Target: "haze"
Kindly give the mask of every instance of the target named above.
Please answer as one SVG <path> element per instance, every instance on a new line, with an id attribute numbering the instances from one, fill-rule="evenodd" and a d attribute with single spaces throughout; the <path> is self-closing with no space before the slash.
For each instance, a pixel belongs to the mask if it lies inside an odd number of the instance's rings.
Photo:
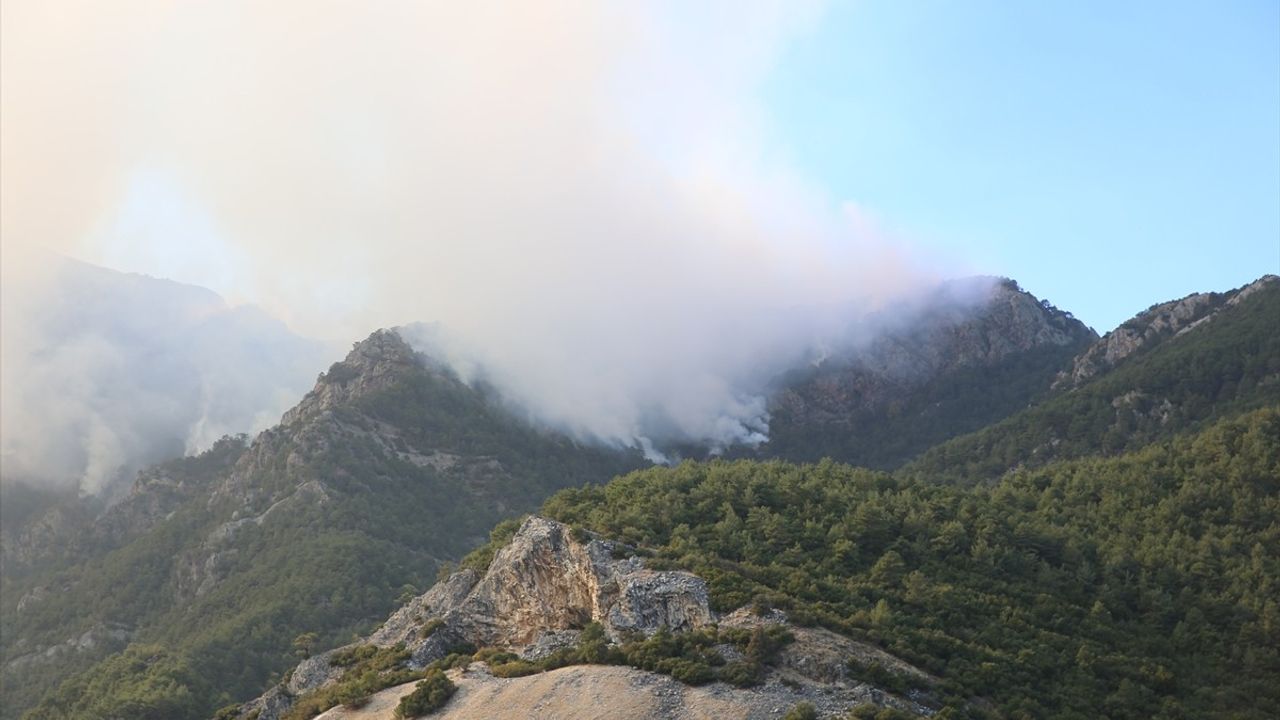
<path id="1" fill-rule="evenodd" d="M 426 320 L 447 329 L 451 356 L 477 365 L 535 416 L 608 441 L 634 442 L 646 416 L 693 438 L 722 442 L 758 439 L 767 426 L 762 399 L 735 391 L 735 380 L 804 345 L 851 308 L 871 307 L 931 276 L 862 212 L 823 195 L 787 167 L 756 101 L 756 85 L 788 38 L 814 19 L 817 9 L 790 3 L 718 6 L 696 16 L 661 6 L 567 2 L 528 4 L 163 3 L 79 4 L 15 1 L 4 6 L 3 224 L 7 269 L 22 266 L 20 254 L 34 245 L 112 267 L 207 285 L 238 302 L 256 302 L 306 336 L 353 341 L 377 327 Z M 25 345 L 5 342 L 7 376 L 20 378 Z"/>

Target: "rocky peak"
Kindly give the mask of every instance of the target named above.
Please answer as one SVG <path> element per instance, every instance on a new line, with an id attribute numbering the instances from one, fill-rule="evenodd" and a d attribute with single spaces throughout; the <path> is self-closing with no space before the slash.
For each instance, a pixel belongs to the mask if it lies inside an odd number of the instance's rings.
<path id="1" fill-rule="evenodd" d="M 345 359 L 330 366 L 329 370 L 319 376 L 315 386 L 299 404 L 284 414 L 281 424 L 286 427 L 312 417 L 334 406 L 391 386 L 403 378 L 405 374 L 423 366 L 421 359 L 394 329 L 379 329 L 364 340 L 356 343 Z"/>
<path id="2" fill-rule="evenodd" d="M 629 633 L 651 634 L 661 628 L 680 631 L 698 628 L 712 621 L 705 581 L 687 572 L 648 570 L 639 557 L 621 558 L 624 547 L 603 539 L 577 538 L 565 524 L 531 515 L 508 543 L 497 553 L 483 577 L 466 569 L 399 610 L 370 640 L 381 646 L 412 641 L 421 617 L 435 617 L 444 620 L 445 638 L 478 646 L 524 647 L 536 643 L 545 635 L 580 628 L 590 622 L 599 622 L 613 640 Z M 421 660 L 430 660 L 428 648 Z"/>
<path id="3" fill-rule="evenodd" d="M 1076 358 L 1071 369 L 1062 373 L 1054 383 L 1054 387 L 1074 387 L 1109 369 L 1140 350 L 1189 331 L 1208 321 L 1224 310 L 1234 306 L 1250 295 L 1280 283 L 1280 276 L 1265 275 L 1256 281 L 1237 290 L 1225 293 L 1194 293 L 1180 299 L 1155 305 L 1140 313 L 1105 335 Z"/>
<path id="4" fill-rule="evenodd" d="M 1021 289 L 1016 282 L 1006 278 L 970 277 L 945 283 L 923 296 L 872 319 L 867 334 L 871 339 L 845 352 L 826 358 L 798 382 L 789 382 L 772 398 L 771 409 L 777 421 L 775 429 L 789 423 L 803 426 L 848 424 L 848 418 L 897 402 L 916 389 L 948 373 L 967 368 L 991 368 L 1019 354 L 1035 352 L 1049 357 L 1040 364 L 1063 362 L 1097 337 L 1095 332 L 1067 313 Z"/>
<path id="5" fill-rule="evenodd" d="M 861 372 L 909 384 L 924 381 L 954 368 L 993 365 L 1014 354 L 1044 347 L 1071 347 L 1096 340 L 1097 334 L 1069 314 L 1021 289 L 1013 279 L 985 277 L 964 278 L 944 283 L 926 295 L 873 320 L 868 343 L 826 363 L 830 369 L 853 368 Z"/>

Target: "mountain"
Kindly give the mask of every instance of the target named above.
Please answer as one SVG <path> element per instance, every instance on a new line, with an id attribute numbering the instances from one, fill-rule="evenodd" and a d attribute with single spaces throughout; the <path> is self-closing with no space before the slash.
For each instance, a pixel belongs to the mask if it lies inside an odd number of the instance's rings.
<path id="1" fill-rule="evenodd" d="M 160 716 L 195 716 L 223 702 L 257 693 L 267 676 L 288 666 L 293 637 L 312 630 L 328 646 L 385 614 L 396 595 L 428 583 L 446 559 L 462 557 L 498 520 L 530 509 L 556 489 L 608 477 L 644 464 L 637 453 L 583 445 L 514 417 L 483 388 L 465 385 L 449 370 L 416 353 L 393 331 L 379 331 L 357 344 L 343 361 L 334 364 L 279 425 L 253 439 L 228 438 L 205 453 L 142 472 L 129 495 L 79 534 L 41 570 L 4 584 L 2 596 L 4 713 L 12 717 L 77 670 L 110 671 L 112 655 L 129 643 L 160 643 L 177 662 L 197 666 L 206 685 Z M 34 716 L 60 716 L 55 705 L 45 704 Z"/>
<path id="2" fill-rule="evenodd" d="M 7 573 L 30 567 L 54 531 L 60 541 L 126 492 L 139 469 L 209 447 L 222 435 L 261 430 L 307 390 L 330 350 L 325 344 L 297 336 L 260 309 L 250 306 L 233 307 L 208 289 L 135 274 L 122 273 L 69 259 L 47 258 L 24 279 L 31 288 L 6 293 L 2 309 L 5 338 L 0 373 L 3 402 L 0 490 L 7 506 L 0 541 L 0 567 Z"/>
<path id="3" fill-rule="evenodd" d="M 1037 396 L 1047 392 L 1055 376 L 1097 338 L 1096 333 L 1066 313 L 1024 291 L 1012 280 L 978 277 L 948 283 L 902 307 L 894 307 L 891 319 L 881 320 L 866 342 L 831 354 L 809 368 L 793 370 L 777 380 L 770 392 L 769 440 L 758 451 L 757 456 L 810 462 L 826 457 L 867 467 L 892 468 L 945 440 L 978 429 L 1026 407 Z"/>
<path id="4" fill-rule="evenodd" d="M 908 469 L 939 479 L 972 483 L 990 480 L 1017 466 L 1040 464 L 1055 459 L 1134 449 L 1245 411 L 1280 404 L 1280 279 L 1270 274 L 1242 288 L 1222 295 L 1199 295 L 1156 306 L 1130 320 L 1092 346 L 1071 364 L 1070 383 L 1034 406 L 976 432 L 933 447 L 908 465 Z M 1129 348 L 1127 352 L 1107 351 L 1122 346 Z M 1192 313 L 1177 308 L 1201 308 Z"/>
<path id="5" fill-rule="evenodd" d="M 781 378 L 770 389 L 777 434 L 753 459 L 652 469 L 593 485 L 646 465 L 637 450 L 601 448 L 531 423 L 482 382 L 464 383 L 449 367 L 379 330 L 333 365 L 278 425 L 252 439 L 229 436 L 206 452 L 140 472 L 130 493 L 97 517 L 69 518 L 39 560 L 0 589 L 4 717 L 204 717 L 275 687 L 303 714 L 372 695 L 371 708 L 394 706 L 405 693 L 438 702 L 456 684 L 458 717 L 481 716 L 495 707 L 479 701 L 534 692 L 574 713 L 566 686 L 616 694 L 625 684 L 636 707 L 737 707 L 744 713 L 784 714 L 793 702 L 813 703 L 821 715 L 861 702 L 865 714 L 929 712 L 940 707 L 953 716 L 1265 717 L 1275 698 L 1258 679 L 1272 674 L 1279 282 L 1257 284 L 1129 324 L 1143 338 L 1123 356 L 1066 314 L 1003 280 L 956 283 L 875 321 L 874 331 Z M 706 616 L 717 624 L 645 623 L 638 633 L 612 633 L 609 593 L 593 592 L 670 572 L 658 587 L 706 588 Z M 514 565 L 497 563 L 520 524 L 499 523 L 487 546 L 453 564 L 501 521 L 541 506 L 542 521 L 571 528 Z M 577 639 L 550 655 L 531 654 L 529 637 L 577 630 Z M 759 460 L 810 453 L 895 469 Z M 839 648 L 816 678 L 791 667 L 819 656 L 813 647 Z M 412 655 L 439 631 L 453 654 Z M 512 599 L 513 588 L 569 588 Z M 609 668 L 552 665 L 593 659 Z"/>
<path id="6" fill-rule="evenodd" d="M 1279 312 L 1275 281 L 1268 276 L 1192 314 L 1167 303 L 1125 324 L 1145 340 L 1064 386 L 1114 335 L 1090 343 L 1057 374 L 1039 374 L 1046 387 L 1030 406 L 987 428 L 943 444 L 894 474 L 835 465 L 717 461 L 643 470 L 602 485 L 562 491 L 522 525 L 503 524 L 461 571 L 392 614 L 379 631 L 335 653 L 310 659 L 262 699 L 228 711 L 228 717 L 398 717 L 414 708 L 444 718 L 485 717 L 526 709 L 566 717 L 663 717 L 681 713 L 776 718 L 796 703 L 810 702 L 814 717 L 891 717 L 892 712 L 953 717 L 1273 717 L 1280 709 L 1273 679 L 1280 670 L 1280 615 L 1273 597 L 1280 580 L 1277 492 L 1280 488 L 1280 349 L 1273 342 Z M 797 650 L 811 676 L 788 675 L 778 653 L 761 662 L 753 679 L 761 685 L 744 698 L 724 671 L 738 655 L 719 633 L 747 615 L 794 638 L 812 632 L 831 633 L 839 662 L 823 664 L 804 643 Z M 1107 401 L 1101 429 L 1085 426 L 1065 444 L 990 443 L 988 438 L 1054 432 L 1053 420 L 1069 413 L 1085 418 L 1099 397 Z M 1114 400 L 1164 388 L 1155 423 L 1111 432 L 1130 407 Z M 638 617 L 651 621 L 630 635 L 610 623 Z"/>

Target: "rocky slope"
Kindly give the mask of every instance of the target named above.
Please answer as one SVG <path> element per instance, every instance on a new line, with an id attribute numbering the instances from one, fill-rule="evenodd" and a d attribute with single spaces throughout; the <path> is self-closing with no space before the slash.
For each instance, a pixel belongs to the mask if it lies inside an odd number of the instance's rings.
<path id="1" fill-rule="evenodd" d="M 832 354 L 810 368 L 780 378 L 770 399 L 770 441 L 760 449 L 760 456 L 811 461 L 826 456 L 864 466 L 891 467 L 946 439 L 981 427 L 1025 407 L 1034 397 L 1047 391 L 1055 373 L 1098 337 L 1090 328 L 1005 279 L 971 278 L 946 284 L 933 293 L 874 321 L 865 334 L 869 339 Z"/>
<path id="2" fill-rule="evenodd" d="M 1241 288 L 1223 293 L 1194 293 L 1181 299 L 1155 305 L 1107 333 L 1074 360 L 1070 369 L 1061 373 L 1055 381 L 1055 387 L 1075 387 L 1111 368 L 1141 350 L 1149 350 L 1163 341 L 1183 334 L 1211 320 L 1221 312 L 1236 306 L 1245 299 L 1280 282 L 1280 276 L 1266 275 Z"/>
<path id="3" fill-rule="evenodd" d="M 497 552 L 484 573 L 463 569 L 400 608 L 375 632 L 354 644 L 309 658 L 294 669 L 288 680 L 240 709 L 238 717 L 280 720 L 301 697 L 343 680 L 348 670 L 334 659 L 364 646 L 403 649 L 407 669 L 421 669 L 463 646 L 500 649 L 533 661 L 575 644 L 587 623 L 598 623 L 613 644 L 659 632 L 682 633 L 710 626 L 750 629 L 766 625 L 787 625 L 785 616 L 776 611 L 762 618 L 744 609 L 721 616 L 710 609 L 705 581 L 687 572 L 651 570 L 624 545 L 573 531 L 564 524 L 534 516 L 527 518 L 509 542 Z M 790 628 L 794 639 L 770 663 L 767 676 L 757 688 L 737 688 L 721 682 L 693 689 L 662 675 L 635 669 L 594 665 L 562 668 L 529 677 L 501 678 L 490 673 L 483 662 L 472 662 L 450 672 L 462 689 L 438 714 L 445 718 L 512 717 L 608 717 L 633 719 L 726 716 L 759 718 L 779 717 L 797 703 L 811 702 L 826 716 L 835 716 L 866 702 L 930 715 L 927 692 L 919 692 L 914 699 L 896 696 L 849 677 L 848 660 L 876 663 L 929 685 L 933 677 L 878 649 L 816 628 Z M 411 682 L 381 691 L 356 707 L 335 707 L 321 717 L 391 718 L 396 702 L 414 688 Z M 731 659 L 737 651 L 727 646 L 720 650 Z"/>

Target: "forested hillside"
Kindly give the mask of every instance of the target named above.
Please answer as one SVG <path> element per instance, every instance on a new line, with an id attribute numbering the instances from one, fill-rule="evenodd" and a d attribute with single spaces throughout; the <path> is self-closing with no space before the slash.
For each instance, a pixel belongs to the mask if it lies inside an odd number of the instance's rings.
<path id="1" fill-rule="evenodd" d="M 1280 282 L 1272 277 L 1254 285 L 1255 290 L 1204 323 L 1152 347 L 1142 349 L 1110 371 L 1077 388 L 1054 395 L 1043 402 L 980 431 L 937 446 L 906 467 L 926 479 L 973 482 L 993 479 L 1012 467 L 1057 459 L 1134 449 L 1245 411 L 1280 404 Z"/>
<path id="2" fill-rule="evenodd" d="M 1007 474 L 991 485 L 965 489 L 918 474 L 897 476 L 824 462 L 800 466 L 782 463 L 720 462 L 639 471 L 603 486 L 563 491 L 544 505 L 546 515 L 649 549 L 662 566 L 686 568 L 709 580 L 714 606 L 723 611 L 749 603 L 785 609 L 796 622 L 817 624 L 876 643 L 942 677 L 955 716 L 1110 718 L 1271 718 L 1280 713 L 1280 525 L 1280 409 L 1267 408 L 1118 457 L 1071 460 Z"/>

